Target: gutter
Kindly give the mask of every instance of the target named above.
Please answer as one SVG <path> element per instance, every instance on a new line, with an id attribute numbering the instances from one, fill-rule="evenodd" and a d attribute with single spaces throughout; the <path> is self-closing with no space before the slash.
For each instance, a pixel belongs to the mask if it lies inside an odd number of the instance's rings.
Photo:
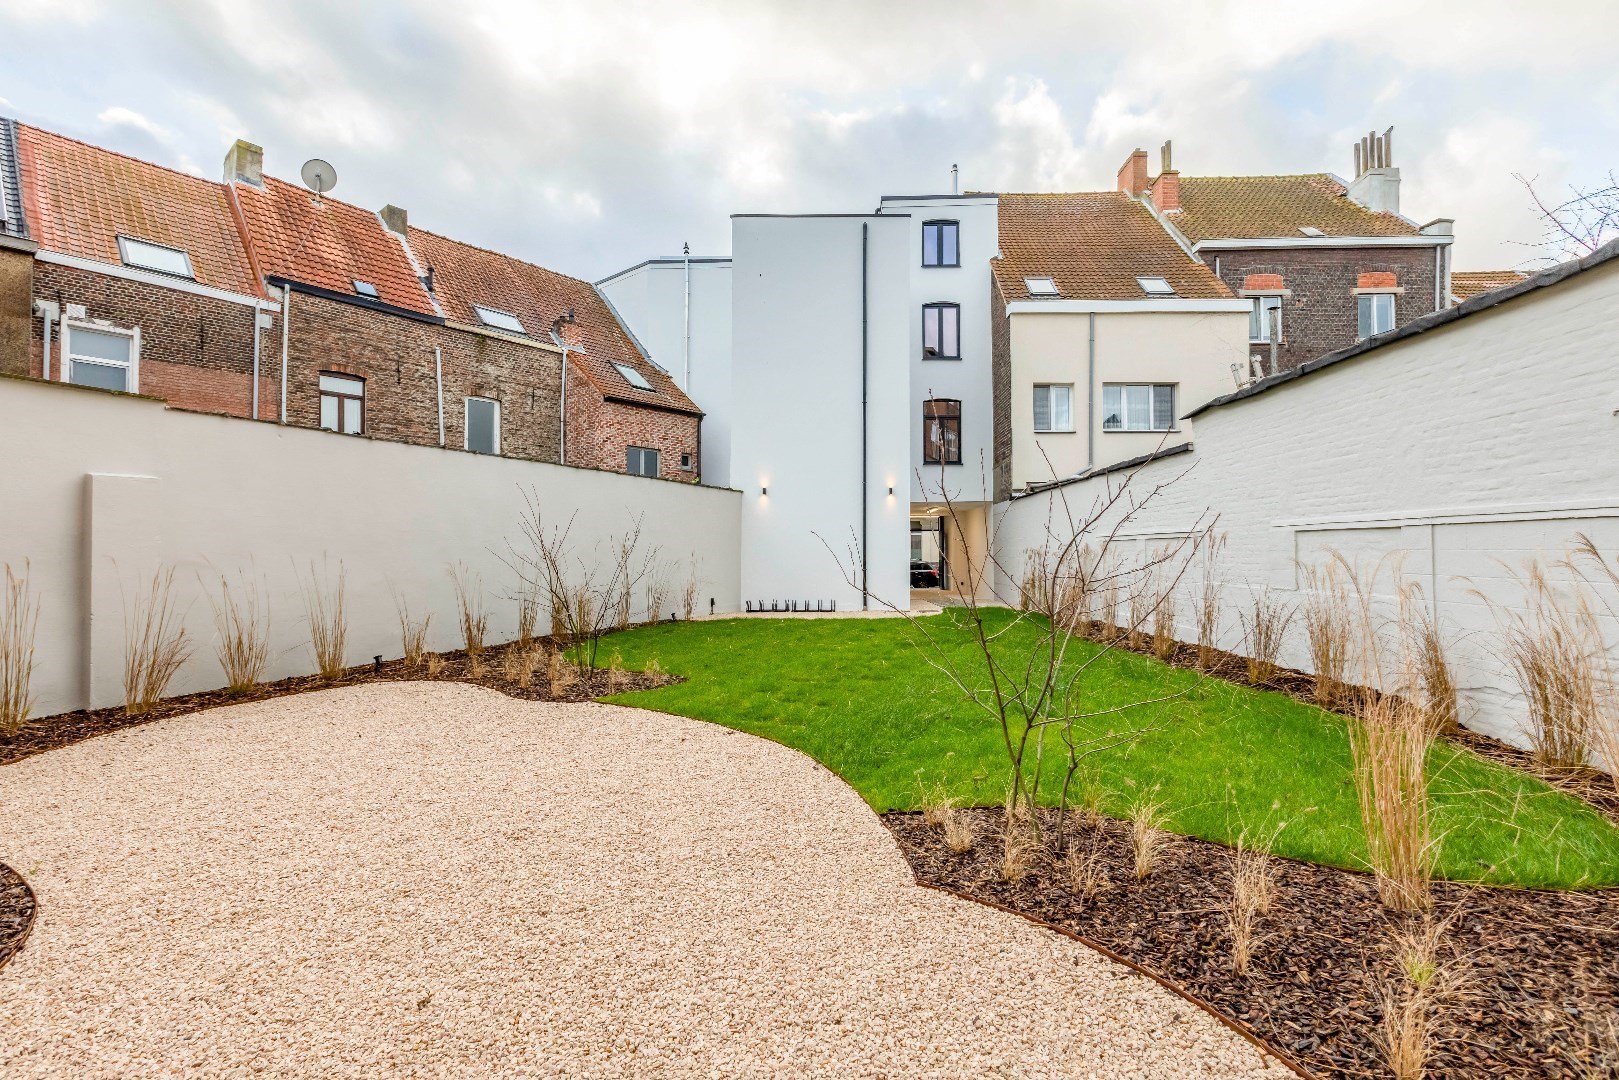
<path id="1" fill-rule="evenodd" d="M 1089 473 L 1094 466 L 1095 434 L 1095 403 L 1096 313 L 1091 311 L 1088 316 L 1088 362 L 1087 385 L 1087 460 L 1085 472 Z"/>
<path id="2" fill-rule="evenodd" d="M 869 555 L 868 532 L 869 500 L 868 394 L 869 376 L 868 283 L 869 249 L 869 222 L 862 222 L 861 272 L 861 316 L 862 330 L 861 353 L 861 570 L 862 610 L 869 610 L 870 597 L 869 582 Z"/>
<path id="3" fill-rule="evenodd" d="M 317 297 L 374 311 L 435 325 L 444 325 L 446 320 L 441 316 L 431 315 L 379 301 L 344 293 L 278 276 L 273 276 L 267 279 L 269 283 Z"/>

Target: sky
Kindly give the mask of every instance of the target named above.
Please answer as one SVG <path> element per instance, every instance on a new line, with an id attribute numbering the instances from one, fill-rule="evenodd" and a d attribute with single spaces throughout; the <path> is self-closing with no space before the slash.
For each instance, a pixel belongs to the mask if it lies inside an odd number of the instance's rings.
<path id="1" fill-rule="evenodd" d="M 884 194 L 945 193 L 958 163 L 963 191 L 1107 190 L 1129 150 L 1173 140 L 1175 164 L 1185 176 L 1353 171 L 1352 144 L 1362 133 L 1392 127 L 1406 217 L 1456 219 L 1456 269 L 1529 268 L 1543 263 L 1542 232 L 1516 172 L 1556 199 L 1619 168 L 1619 3 L 1597 0 L 1520 3 L 1106 3 L 709 0 L 395 1 L 379 5 L 311 0 L 235 3 L 216 0 L 0 0 L 0 113 L 171 167 L 218 179 L 225 150 L 241 136 L 264 146 L 266 171 L 294 181 L 308 157 L 330 160 L 340 177 L 333 196 L 371 208 L 405 206 L 413 224 L 593 280 L 654 255 L 729 253 L 729 214 L 745 212 L 865 212 Z"/>

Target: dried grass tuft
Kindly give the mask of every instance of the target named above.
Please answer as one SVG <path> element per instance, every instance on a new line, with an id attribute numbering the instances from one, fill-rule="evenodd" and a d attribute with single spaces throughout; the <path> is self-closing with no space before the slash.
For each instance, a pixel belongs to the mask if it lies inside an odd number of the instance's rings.
<path id="1" fill-rule="evenodd" d="M 216 654 L 226 677 L 226 688 L 233 693 L 244 693 L 262 681 L 269 660 L 269 616 L 267 604 L 262 605 L 257 582 L 244 575 L 235 592 L 228 578 L 220 574 L 218 602 L 210 601 L 213 611 L 216 634 Z"/>
<path id="2" fill-rule="evenodd" d="M 157 569 L 149 585 L 138 589 L 133 604 L 125 607 L 125 646 L 124 685 L 126 715 L 135 716 L 148 712 L 162 697 L 173 676 L 191 654 L 191 643 L 175 605 L 173 594 L 174 568 Z"/>
<path id="3" fill-rule="evenodd" d="M 1273 908 L 1275 891 L 1274 868 L 1269 852 L 1247 848 L 1240 838 L 1233 856 L 1231 895 L 1227 910 L 1227 919 L 1232 939 L 1232 959 L 1234 969 L 1240 974 L 1245 974 L 1256 949 L 1262 939 L 1258 924 L 1261 916 L 1268 915 Z"/>
<path id="4" fill-rule="evenodd" d="M 688 566 L 688 571 L 680 589 L 680 598 L 681 618 L 685 621 L 690 621 L 695 617 L 701 581 L 698 572 L 698 557 L 693 551 Z"/>
<path id="5" fill-rule="evenodd" d="M 660 677 L 665 673 L 656 656 L 648 659 L 643 668 L 644 674 L 655 677 Z"/>
<path id="6" fill-rule="evenodd" d="M 1243 628 L 1247 659 L 1247 674 L 1251 682 L 1262 685 L 1274 678 L 1277 672 L 1277 662 L 1286 632 L 1293 618 L 1294 610 L 1277 599 L 1268 586 L 1252 593 L 1249 609 L 1238 614 Z"/>
<path id="7" fill-rule="evenodd" d="M 1064 859 L 1062 869 L 1065 882 L 1071 892 L 1086 900 L 1093 900 L 1109 887 L 1110 882 L 1106 870 L 1106 863 L 1102 852 L 1097 850 L 1085 850 L 1076 844 L 1070 846 Z"/>
<path id="8" fill-rule="evenodd" d="M 1216 536 L 1211 531 L 1204 540 L 1197 618 L 1197 665 L 1200 670 L 1207 671 L 1213 668 L 1219 638 L 1220 602 L 1223 583 L 1219 575 L 1219 557 L 1225 543 L 1224 533 Z"/>
<path id="9" fill-rule="evenodd" d="M 1009 884 L 1018 884 L 1027 878 L 1037 866 L 1041 847 L 1039 841 L 1032 828 L 1017 822 L 1010 822 L 1003 832 L 1002 858 L 999 868 L 999 874 L 1002 881 Z"/>
<path id="10" fill-rule="evenodd" d="M 574 681 L 574 669 L 567 661 L 565 653 L 560 650 L 549 652 L 547 659 L 547 677 L 550 696 L 554 699 L 559 699 L 565 694 Z"/>
<path id="11" fill-rule="evenodd" d="M 441 674 L 445 666 L 445 662 L 442 656 L 436 653 L 427 655 L 425 660 L 426 672 L 429 677 L 436 677 Z"/>
<path id="12" fill-rule="evenodd" d="M 481 575 L 468 569 L 464 564 L 458 562 L 447 568 L 453 585 L 464 646 L 470 661 L 477 661 L 485 645 L 489 616 L 485 606 Z"/>
<path id="13" fill-rule="evenodd" d="M 516 643 L 526 648 L 533 642 L 540 606 L 539 598 L 535 589 L 525 583 L 520 589 L 516 600 L 518 607 Z"/>
<path id="14" fill-rule="evenodd" d="M 401 597 L 396 597 L 395 602 L 400 629 L 402 657 L 407 664 L 413 667 L 419 667 L 423 664 L 426 651 L 426 639 L 432 615 L 430 613 L 419 621 L 412 619 L 407 602 Z"/>
<path id="15" fill-rule="evenodd" d="M 505 649 L 502 655 L 502 673 L 505 679 L 526 690 L 531 686 L 534 671 L 539 661 L 537 651 L 533 645 L 519 642 L 514 642 Z"/>
<path id="16" fill-rule="evenodd" d="M 1173 582 L 1164 588 L 1158 598 L 1153 612 L 1152 629 L 1152 651 L 1157 658 L 1167 663 L 1173 656 L 1178 642 L 1175 635 L 1178 601 Z"/>
<path id="17" fill-rule="evenodd" d="M 658 567 L 653 569 L 648 578 L 646 618 L 648 622 L 657 622 L 662 620 L 666 613 L 672 614 L 670 607 L 670 599 L 673 589 L 662 568 Z"/>
<path id="18" fill-rule="evenodd" d="M 1162 802 L 1143 796 L 1133 804 L 1129 815 L 1134 876 L 1138 880 L 1145 880 L 1159 863 L 1170 839 L 1169 834 L 1165 831 L 1168 821 Z"/>
<path id="19" fill-rule="evenodd" d="M 1423 602 L 1419 584 L 1413 581 L 1402 586 L 1399 596 L 1398 622 L 1404 650 L 1413 669 L 1415 689 L 1419 690 L 1429 721 L 1438 733 L 1452 732 L 1459 727 L 1459 699 L 1454 677 L 1438 622 L 1438 613 Z"/>
<path id="20" fill-rule="evenodd" d="M 1401 1080 L 1416 1080 L 1424 1076 L 1442 1025 L 1445 1010 L 1467 995 L 1466 978 L 1458 963 L 1443 956 L 1441 942 L 1451 922 L 1425 919 L 1418 925 L 1396 932 L 1391 940 L 1393 974 L 1386 982 L 1382 993 L 1383 1021 L 1376 1037 L 1392 1075 Z"/>
<path id="21" fill-rule="evenodd" d="M 947 849 L 953 854 L 960 855 L 970 851 L 974 845 L 976 837 L 970 820 L 953 807 L 945 809 L 940 826 Z"/>
<path id="22" fill-rule="evenodd" d="M 346 614 L 346 568 L 339 562 L 335 587 L 329 587 L 324 569 L 317 574 L 312 562 L 308 583 L 301 583 L 305 608 L 317 670 L 321 677 L 329 681 L 340 677 L 345 670 L 347 621 Z"/>
<path id="23" fill-rule="evenodd" d="M 1355 631 L 1354 613 L 1341 565 L 1334 559 L 1321 566 L 1300 565 L 1300 579 L 1305 595 L 1300 611 L 1305 627 L 1314 679 L 1314 695 L 1317 704 L 1326 709 L 1333 709 L 1342 693 Z"/>
<path id="24" fill-rule="evenodd" d="M 1431 809 L 1424 763 L 1434 736 L 1432 724 L 1422 708 L 1403 695 L 1382 694 L 1361 702 L 1356 720 L 1349 725 L 1354 777 L 1371 866 L 1376 876 L 1380 900 L 1392 910 L 1421 911 L 1432 907 L 1431 882 L 1436 846 L 1431 833 Z"/>
<path id="25" fill-rule="evenodd" d="M 0 735 L 15 738 L 26 726 L 33 705 L 31 682 L 39 609 L 31 594 L 28 582 L 29 567 L 25 562 L 22 574 L 16 575 L 9 564 L 4 567 L 5 585 L 0 608 Z"/>

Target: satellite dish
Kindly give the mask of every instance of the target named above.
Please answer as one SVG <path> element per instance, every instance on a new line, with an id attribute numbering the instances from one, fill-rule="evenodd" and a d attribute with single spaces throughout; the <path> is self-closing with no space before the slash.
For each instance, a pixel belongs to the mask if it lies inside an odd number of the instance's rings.
<path id="1" fill-rule="evenodd" d="M 335 169 L 329 162 L 316 158 L 308 161 L 301 167 L 301 177 L 305 185 L 315 193 L 317 197 L 335 188 L 337 178 Z"/>

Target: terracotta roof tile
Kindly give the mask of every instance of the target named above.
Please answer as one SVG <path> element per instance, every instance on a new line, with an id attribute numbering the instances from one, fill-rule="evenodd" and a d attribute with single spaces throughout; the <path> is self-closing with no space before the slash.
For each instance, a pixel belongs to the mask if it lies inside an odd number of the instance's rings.
<path id="1" fill-rule="evenodd" d="M 993 263 L 1004 297 L 1009 301 L 1031 298 L 1024 277 L 1052 277 L 1063 299 L 1144 299 L 1146 295 L 1135 278 L 1139 276 L 1164 277 L 1181 298 L 1230 298 L 1231 293 L 1210 268 L 1187 255 L 1144 205 L 1118 191 L 1062 194 L 1000 194 L 999 222 L 1002 256 Z"/>
<path id="2" fill-rule="evenodd" d="M 317 203 L 310 191 L 266 175 L 264 190 L 240 183 L 233 185 L 263 273 L 353 297 L 355 279 L 375 285 L 381 303 L 426 315 L 438 315 L 399 238 L 385 228 L 374 212 L 324 196 Z"/>
<path id="3" fill-rule="evenodd" d="M 472 307 L 478 305 L 517 316 L 529 336 L 547 343 L 553 322 L 573 309 L 576 322 L 563 327 L 575 364 L 605 396 L 697 414 L 702 411 L 679 389 L 670 376 L 644 358 L 592 284 L 510 257 L 411 226 L 408 243 L 420 263 L 433 269 L 434 293 L 447 318 L 476 325 L 482 321 Z M 655 388 L 652 392 L 633 387 L 613 366 L 616 362 L 639 372 Z"/>
<path id="4" fill-rule="evenodd" d="M 1326 173 L 1297 175 L 1214 177 L 1180 177 L 1180 211 L 1170 218 L 1177 229 L 1194 243 L 1210 239 L 1303 238 L 1302 227 L 1314 227 L 1329 236 L 1394 236 L 1417 235 L 1420 230 L 1396 214 L 1370 211 L 1349 199 L 1342 184 Z"/>
<path id="5" fill-rule="evenodd" d="M 20 123 L 17 127 L 19 164 L 32 237 L 46 250 L 120 265 L 117 237 L 123 235 L 186 251 L 198 283 L 245 294 L 263 297 L 224 186 Z"/>
<path id="6" fill-rule="evenodd" d="M 1451 293 L 1459 302 L 1480 294 L 1516 284 L 1526 279 L 1526 274 L 1510 270 L 1492 270 L 1490 271 L 1453 271 L 1451 277 Z"/>

